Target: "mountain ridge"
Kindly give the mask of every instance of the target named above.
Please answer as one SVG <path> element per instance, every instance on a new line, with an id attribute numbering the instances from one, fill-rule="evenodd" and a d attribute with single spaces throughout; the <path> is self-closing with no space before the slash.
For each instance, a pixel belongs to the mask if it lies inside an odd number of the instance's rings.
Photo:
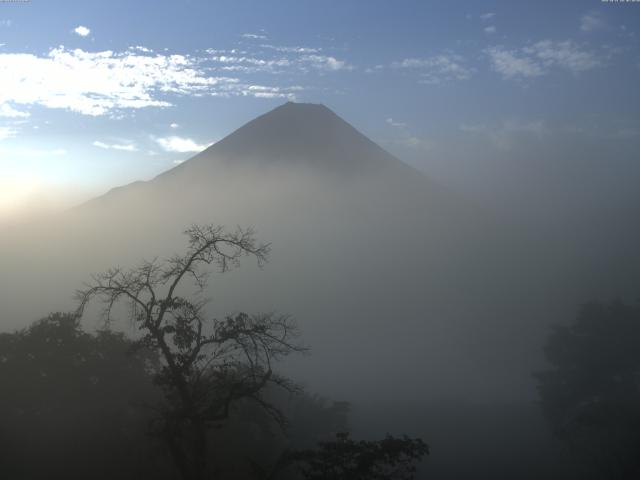
<path id="1" fill-rule="evenodd" d="M 440 185 L 429 178 L 426 174 L 403 162 L 377 144 L 323 104 L 287 102 L 247 122 L 219 141 L 174 167 L 161 173 L 147 181 L 136 181 L 112 188 L 104 194 L 89 200 L 76 208 L 124 195 L 134 190 L 139 191 L 159 184 L 166 185 L 182 184 L 182 188 L 205 188 L 207 183 L 225 176 L 236 176 L 237 171 L 244 169 L 244 174 L 283 167 L 288 171 L 297 170 L 319 173 L 348 182 L 372 174 L 385 176 L 390 180 L 406 182 L 418 189 L 446 190 Z"/>
<path id="2" fill-rule="evenodd" d="M 192 157 L 188 160 L 164 173 L 167 174 L 187 168 L 190 164 L 218 159 L 226 160 L 233 155 L 235 162 L 239 159 L 267 162 L 279 162 L 296 160 L 314 168 L 346 171 L 353 172 L 358 170 L 384 167 L 385 163 L 408 166 L 364 135 L 353 126 L 323 104 L 287 102 L 251 120 L 208 148 Z"/>

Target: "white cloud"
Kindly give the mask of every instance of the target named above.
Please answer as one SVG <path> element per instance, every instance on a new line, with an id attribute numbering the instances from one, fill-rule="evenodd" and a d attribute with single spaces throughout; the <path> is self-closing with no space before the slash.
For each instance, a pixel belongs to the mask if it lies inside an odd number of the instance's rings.
<path id="1" fill-rule="evenodd" d="M 268 38 L 267 37 L 266 35 L 258 34 L 246 33 L 242 35 L 243 38 L 248 39 L 260 39 L 264 40 Z"/>
<path id="2" fill-rule="evenodd" d="M 421 78 L 420 83 L 431 84 L 441 83 L 445 81 L 456 80 L 466 80 L 472 77 L 472 70 L 463 65 L 464 60 L 461 56 L 452 54 L 444 54 L 426 58 L 407 58 L 399 62 L 394 62 L 391 66 L 398 69 L 415 69 L 420 70 Z"/>
<path id="3" fill-rule="evenodd" d="M 277 51 L 282 55 L 275 58 L 264 58 L 233 50 L 225 51 L 210 49 L 206 52 L 212 55 L 205 60 L 219 64 L 216 68 L 224 72 L 259 73 L 273 73 L 271 74 L 298 72 L 306 73 L 312 70 L 331 72 L 355 69 L 348 62 L 329 55 L 319 55 L 317 49 L 309 49 L 302 47 L 277 47 L 270 45 L 262 45 L 261 47 Z"/>
<path id="4" fill-rule="evenodd" d="M 109 149 L 110 147 L 109 145 L 103 142 L 99 141 L 95 141 L 91 144 L 96 147 L 105 149 Z"/>
<path id="5" fill-rule="evenodd" d="M 497 13 L 493 13 L 489 12 L 487 13 L 482 14 L 479 16 L 481 20 L 486 21 L 487 21 L 495 17 Z"/>
<path id="6" fill-rule="evenodd" d="M 299 86 L 295 86 L 286 88 L 273 87 L 260 85 L 251 85 L 247 87 L 248 94 L 260 98 L 287 98 L 292 100 L 295 99 L 295 92 L 302 90 L 303 88 Z"/>
<path id="7" fill-rule="evenodd" d="M 202 67 L 200 60 L 189 56 L 126 51 L 121 53 L 111 51 L 89 52 L 80 49 L 70 50 L 61 46 L 52 50 L 45 56 L 16 53 L 0 53 L 0 77 L 2 81 L 0 92 L 0 105 L 39 105 L 49 108 L 64 109 L 86 115 L 114 115 L 123 110 L 150 107 L 172 107 L 170 96 L 200 95 L 225 96 L 251 96 L 255 91 L 247 84 L 236 78 L 225 76 L 211 76 L 208 70 Z M 287 97 L 291 92 L 285 87 L 279 87 L 282 98 Z"/>
<path id="8" fill-rule="evenodd" d="M 0 20 L 0 27 L 11 27 L 12 25 L 12 21 L 8 19 L 3 19 L 5 20 Z"/>
<path id="9" fill-rule="evenodd" d="M 15 137 L 17 131 L 15 128 L 9 127 L 4 127 L 0 126 L 0 140 L 4 140 L 10 138 Z"/>
<path id="10" fill-rule="evenodd" d="M 135 145 L 131 143 L 123 144 L 109 144 L 99 141 L 94 141 L 92 144 L 93 146 L 104 149 L 110 149 L 117 150 L 121 151 L 134 152 L 138 151 L 138 149 Z"/>
<path id="11" fill-rule="evenodd" d="M 594 11 L 584 14 L 580 19 L 580 30 L 586 33 L 592 32 L 606 28 L 607 25 L 601 13 Z"/>
<path id="12" fill-rule="evenodd" d="M 132 46 L 134 47 L 130 47 L 129 46 L 130 50 L 134 50 L 145 53 L 152 53 L 153 51 L 153 50 L 143 46 Z"/>
<path id="13" fill-rule="evenodd" d="M 523 77 L 535 77 L 543 74 L 543 70 L 536 62 L 529 58 L 519 56 L 518 52 L 505 50 L 503 47 L 491 47 L 485 51 L 489 55 L 493 69 L 501 74 L 506 78 Z"/>
<path id="14" fill-rule="evenodd" d="M 496 27 L 494 26 L 488 26 L 484 28 L 484 32 L 488 34 L 492 34 L 496 32 Z"/>
<path id="15" fill-rule="evenodd" d="M 169 137 L 155 138 L 155 140 L 165 151 L 170 152 L 184 153 L 201 152 L 212 144 L 199 144 L 189 138 L 184 138 L 176 136 L 171 136 Z"/>
<path id="16" fill-rule="evenodd" d="M 385 122 L 393 127 L 399 128 L 403 128 L 407 126 L 407 124 L 405 123 L 396 121 L 392 118 L 387 118 Z"/>
<path id="17" fill-rule="evenodd" d="M 581 49 L 571 41 L 555 42 L 546 40 L 537 43 L 530 47 L 523 49 L 526 53 L 535 57 L 546 67 L 551 67 L 555 66 L 568 69 L 574 73 L 585 71 L 602 65 L 601 60 L 592 53 Z"/>
<path id="18" fill-rule="evenodd" d="M 271 49 L 283 53 L 292 53 L 305 54 L 318 53 L 323 49 L 317 48 L 304 47 L 296 46 L 278 46 L 266 44 L 263 44 L 259 46 L 266 49 Z"/>
<path id="19" fill-rule="evenodd" d="M 133 152 L 138 151 L 138 148 L 134 145 L 130 144 L 122 145 L 118 144 L 114 144 L 110 146 L 112 149 L 124 151 Z"/>
<path id="20" fill-rule="evenodd" d="M 318 55 L 306 55 L 301 57 L 301 61 L 308 63 L 312 67 L 318 70 L 329 71 L 349 70 L 353 70 L 354 67 L 350 65 L 345 61 L 339 60 L 332 56 Z"/>
<path id="21" fill-rule="evenodd" d="M 169 128 L 176 129 L 180 127 L 180 125 L 176 123 L 171 123 L 169 126 L 171 127 Z"/>
<path id="22" fill-rule="evenodd" d="M 397 121 L 390 117 L 385 120 L 387 124 L 396 129 L 398 133 L 398 137 L 391 142 L 395 144 L 407 148 L 424 150 L 428 150 L 432 148 L 433 144 L 431 141 L 417 137 L 409 130 L 407 123 Z"/>
<path id="23" fill-rule="evenodd" d="M 9 104 L 5 103 L 0 105 L 0 117 L 11 118 L 26 118 L 31 115 L 27 112 L 19 111 L 13 108 Z"/>
<path id="24" fill-rule="evenodd" d="M 254 57 L 245 56 L 223 55 L 213 55 L 207 59 L 220 64 L 219 70 L 236 72 L 249 73 L 264 72 L 275 73 L 282 72 L 284 67 L 289 67 L 292 63 L 289 59 L 283 58 L 266 60 Z"/>
<path id="25" fill-rule="evenodd" d="M 540 76 L 548 73 L 553 68 L 568 70 L 575 74 L 601 66 L 604 62 L 595 54 L 581 48 L 571 41 L 554 42 L 549 40 L 544 40 L 520 49 L 508 50 L 501 46 L 496 46 L 486 49 L 485 53 L 489 56 L 493 69 L 505 78 L 528 78 Z"/>
<path id="26" fill-rule="evenodd" d="M 424 150 L 429 150 L 433 147 L 433 143 L 428 140 L 409 135 L 400 140 L 400 144 L 410 148 Z"/>
<path id="27" fill-rule="evenodd" d="M 523 122 L 514 120 L 508 120 L 496 125 L 490 125 L 482 124 L 472 125 L 464 124 L 459 127 L 461 131 L 478 135 L 488 138 L 495 147 L 502 150 L 509 150 L 514 146 L 517 140 L 523 136 L 528 137 L 541 138 L 549 133 L 549 130 L 542 121 Z"/>
<path id="28" fill-rule="evenodd" d="M 92 31 L 88 28 L 84 26 L 79 26 L 74 29 L 74 32 L 78 35 L 82 37 L 87 37 L 91 32 Z"/>
<path id="29" fill-rule="evenodd" d="M 381 64 L 379 64 L 372 67 L 371 67 L 365 69 L 365 73 L 371 74 L 372 73 L 378 73 L 384 70 L 385 66 Z"/>

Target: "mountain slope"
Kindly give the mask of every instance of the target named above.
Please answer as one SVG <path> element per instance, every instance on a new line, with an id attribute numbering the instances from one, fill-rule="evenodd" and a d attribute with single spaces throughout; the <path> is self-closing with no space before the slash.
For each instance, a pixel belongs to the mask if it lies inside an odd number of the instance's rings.
<path id="1" fill-rule="evenodd" d="M 403 184 L 402 189 L 413 189 L 417 192 L 439 195 L 454 200 L 442 187 L 429 179 L 422 173 L 402 162 L 376 144 L 323 105 L 289 102 L 249 122 L 226 137 L 190 159 L 146 182 L 137 182 L 114 189 L 80 207 L 94 206 L 119 199 L 136 203 L 135 196 L 157 197 L 160 189 L 164 192 L 177 190 L 182 193 L 197 191 L 201 194 L 222 183 L 233 183 L 236 179 L 253 175 L 285 175 L 298 174 L 304 176 L 314 175 L 327 181 L 352 182 L 376 177 L 388 185 L 392 183 Z"/>
<path id="2" fill-rule="evenodd" d="M 323 105 L 289 102 L 251 121 L 225 138 L 166 174 L 170 175 L 203 164 L 209 164 L 214 161 L 230 162 L 239 161 L 258 161 L 264 164 L 298 162 L 320 170 L 343 174 L 351 174 L 392 167 L 401 168 L 403 164 Z"/>

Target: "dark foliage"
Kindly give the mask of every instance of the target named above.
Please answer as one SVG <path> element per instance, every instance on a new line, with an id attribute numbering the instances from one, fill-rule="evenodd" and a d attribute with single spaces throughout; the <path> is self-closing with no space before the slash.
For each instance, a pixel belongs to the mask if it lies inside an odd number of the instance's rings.
<path id="1" fill-rule="evenodd" d="M 152 379 L 160 367 L 160 358 L 118 333 L 106 330 L 90 334 L 84 331 L 74 314 L 53 314 L 18 332 L 0 334 L 0 461 L 0 478 L 21 479 L 57 478 L 78 479 L 93 478 L 100 479 L 177 478 L 165 445 L 150 435 L 150 425 L 157 425 L 157 406 L 163 403 L 162 391 L 153 385 Z M 289 419 L 285 428 L 259 404 L 248 398 L 237 402 L 230 419 L 208 433 L 208 455 L 214 467 L 211 474 L 220 479 L 248 478 L 256 464 L 272 465 L 284 449 L 307 448 L 347 427 L 348 404 L 302 394 L 290 395 L 278 388 L 267 387 L 262 393 L 265 400 Z"/>
<path id="2" fill-rule="evenodd" d="M 593 303 L 584 306 L 571 326 L 554 328 L 545 348 L 545 354 L 553 369 L 536 374 L 542 407 L 555 435 L 562 441 L 573 460 L 577 476 L 583 478 L 640 479 L 640 307 L 614 302 L 609 304 Z"/>
<path id="3" fill-rule="evenodd" d="M 428 447 L 421 439 L 397 438 L 390 436 L 378 441 L 355 441 L 351 439 L 348 433 L 337 433 L 335 440 L 319 442 L 317 449 L 294 452 L 289 455 L 289 461 L 298 464 L 303 478 L 307 480 L 410 480 L 414 478 L 416 471 L 416 465 L 429 451 Z"/>
<path id="4" fill-rule="evenodd" d="M 245 479 L 257 474 L 261 478 L 302 479 L 411 479 L 415 471 L 415 465 L 429 450 L 421 440 L 388 437 L 380 441 L 354 441 L 340 431 L 347 429 L 348 404 L 304 395 L 296 385 L 272 371 L 274 361 L 289 354 L 306 350 L 295 342 L 296 329 L 289 317 L 272 314 L 249 315 L 241 313 L 221 319 L 207 319 L 197 293 L 183 296 L 177 293 L 185 279 L 192 278 L 200 291 L 206 286 L 207 272 L 200 268 L 215 263 L 222 273 L 238 263 L 241 256 L 252 255 L 261 263 L 267 258 L 268 246 L 255 244 L 251 230 L 227 234 L 218 227 L 194 227 L 187 231 L 190 243 L 186 254 L 160 262 L 155 260 L 129 270 L 113 269 L 98 276 L 79 294 L 80 308 L 76 314 L 53 314 L 22 331 L 0 334 L 0 477 L 19 480 L 46 478 L 120 478 Z M 85 306 L 94 296 L 105 302 L 105 329 L 90 334 L 81 329 L 80 318 Z M 110 329 L 110 322 L 122 299 L 129 307 L 130 320 L 139 332 L 134 341 Z"/>
<path id="5" fill-rule="evenodd" d="M 270 246 L 256 243 L 252 230 L 239 230 L 229 234 L 219 226 L 193 226 L 185 232 L 189 240 L 187 252 L 162 261 L 154 260 L 128 270 L 112 269 L 94 277 L 92 282 L 77 294 L 81 313 L 88 302 L 96 297 L 105 304 L 104 314 L 107 324 L 111 321 L 114 309 L 121 300 L 128 305 L 132 324 L 140 331 L 139 345 L 156 353 L 161 359 L 161 369 L 154 376 L 155 383 L 163 389 L 164 397 L 154 427 L 156 435 L 165 441 L 177 468 L 184 480 L 198 480 L 208 476 L 218 467 L 209 464 L 210 431 L 226 423 L 238 404 L 250 400 L 281 425 L 285 420 L 280 410 L 262 394 L 269 385 L 280 387 L 289 392 L 297 391 L 298 387 L 272 370 L 273 362 L 289 354 L 306 350 L 295 342 L 297 334 L 295 325 L 288 316 L 270 314 L 250 315 L 241 313 L 218 320 L 208 320 L 204 311 L 205 302 L 198 299 L 198 293 L 206 287 L 208 276 L 207 266 L 216 264 L 221 274 L 238 265 L 242 256 L 252 256 L 261 264 L 265 262 Z M 197 289 L 188 298 L 178 293 L 186 287 L 187 280 L 191 280 Z"/>
<path id="6" fill-rule="evenodd" d="M 0 477 L 16 479 L 51 478 L 138 478 L 161 470 L 160 458 L 144 433 L 150 417 L 143 405 L 158 402 L 160 392 L 152 384 L 149 373 L 157 364 L 157 356 L 146 350 L 131 351 L 132 343 L 119 333 L 104 331 L 88 334 L 81 329 L 78 317 L 72 314 L 55 313 L 21 331 L 0 334 L 0 452 L 2 469 Z"/>

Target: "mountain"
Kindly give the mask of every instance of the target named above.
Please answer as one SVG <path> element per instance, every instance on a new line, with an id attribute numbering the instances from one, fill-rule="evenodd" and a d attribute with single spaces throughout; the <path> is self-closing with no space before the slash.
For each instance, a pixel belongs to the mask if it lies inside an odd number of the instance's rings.
<path id="1" fill-rule="evenodd" d="M 357 174 L 377 169 L 395 168 L 407 168 L 404 164 L 370 140 L 324 105 L 289 102 L 253 120 L 193 158 L 165 174 L 173 175 L 183 170 L 196 168 L 218 162 L 257 161 L 268 164 L 286 164 L 292 162 L 298 162 L 319 170 L 342 174 Z"/>
<path id="2" fill-rule="evenodd" d="M 367 178 L 384 178 L 384 183 L 395 182 L 419 191 L 447 196 L 442 187 L 429 179 L 422 173 L 402 162 L 373 142 L 325 106 L 318 104 L 288 102 L 251 121 L 197 155 L 147 182 L 137 182 L 115 189 L 79 208 L 111 201 L 120 197 L 127 197 L 134 192 L 146 191 L 145 195 L 155 196 L 157 189 L 182 190 L 208 190 L 220 181 L 228 183 L 239 176 L 268 175 L 284 171 L 304 176 L 315 175 L 327 180 L 342 182 L 352 182 Z"/>

